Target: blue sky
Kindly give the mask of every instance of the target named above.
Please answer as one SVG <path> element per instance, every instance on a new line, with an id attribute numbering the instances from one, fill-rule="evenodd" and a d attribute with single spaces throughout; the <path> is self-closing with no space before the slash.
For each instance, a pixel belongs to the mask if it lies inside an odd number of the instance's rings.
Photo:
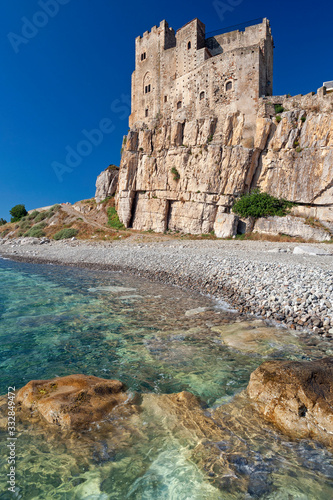
<path id="1" fill-rule="evenodd" d="M 269 17 L 275 42 L 274 81 L 274 94 L 295 94 L 316 91 L 324 81 L 333 79 L 332 55 L 332 32 L 333 6 L 331 2 L 238 0 L 218 0 L 219 13 L 213 1 L 179 0 L 135 2 L 131 0 L 116 3 L 108 0 L 16 0 L 11 2 L 2 2 L 0 9 L 0 53 L 2 65 L 0 80 L 0 172 L 0 216 L 8 220 L 10 208 L 19 203 L 25 204 L 27 209 L 68 201 L 72 203 L 78 200 L 93 197 L 96 176 L 111 163 L 119 165 L 122 136 L 128 132 L 128 121 L 131 74 L 134 69 L 134 42 L 136 37 L 165 18 L 175 30 L 197 16 L 206 25 L 206 32 L 212 31 L 261 17 Z M 88 149 L 86 138 L 95 143 Z M 98 128 L 103 131 L 91 135 L 91 131 Z M 72 156 L 79 146 L 80 155 Z"/>

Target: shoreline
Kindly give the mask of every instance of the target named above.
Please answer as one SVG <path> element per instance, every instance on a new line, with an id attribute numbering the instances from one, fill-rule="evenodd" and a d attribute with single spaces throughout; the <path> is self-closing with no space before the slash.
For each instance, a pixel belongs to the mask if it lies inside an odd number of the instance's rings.
<path id="1" fill-rule="evenodd" d="M 165 284 L 178 286 L 185 289 L 202 293 L 216 299 L 224 301 L 236 308 L 241 315 L 253 315 L 277 324 L 283 325 L 291 329 L 323 335 L 328 338 L 333 338 L 333 248 L 322 244 L 310 245 L 315 248 L 324 249 L 329 254 L 324 256 L 296 255 L 291 252 L 299 243 L 277 243 L 257 241 L 207 240 L 178 240 L 148 241 L 140 243 L 127 240 L 110 242 L 72 240 L 53 241 L 41 244 L 40 240 L 15 239 L 17 240 L 0 240 L 0 256 L 21 262 L 62 265 L 113 271 L 120 271 Z"/>

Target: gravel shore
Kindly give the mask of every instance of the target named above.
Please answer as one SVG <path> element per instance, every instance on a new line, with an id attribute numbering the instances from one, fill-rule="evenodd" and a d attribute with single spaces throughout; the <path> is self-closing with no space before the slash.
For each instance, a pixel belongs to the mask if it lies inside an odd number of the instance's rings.
<path id="1" fill-rule="evenodd" d="M 326 255 L 293 254 L 294 249 L 301 245 L 294 243 L 276 243 L 260 241 L 200 240 L 193 241 L 167 240 L 140 242 L 129 239 L 110 242 L 70 241 L 52 241 L 41 244 L 41 240 L 24 238 L 15 240 L 0 240 L 0 253 L 2 257 L 31 262 L 45 262 L 114 270 L 121 270 L 185 288 L 197 290 L 228 302 L 234 306 L 242 313 L 251 313 L 298 330 L 309 330 L 327 337 L 333 337 L 333 247 L 325 244 L 307 245 L 314 249 L 324 251 Z"/>

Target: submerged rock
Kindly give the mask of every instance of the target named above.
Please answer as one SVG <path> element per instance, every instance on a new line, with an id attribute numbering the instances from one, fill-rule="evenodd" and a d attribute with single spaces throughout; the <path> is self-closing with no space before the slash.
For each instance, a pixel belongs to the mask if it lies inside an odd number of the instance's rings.
<path id="1" fill-rule="evenodd" d="M 49 380 L 33 380 L 17 392 L 17 402 L 20 406 L 40 415 L 49 423 L 58 425 L 63 429 L 85 429 L 92 423 L 104 420 L 114 408 L 127 402 L 129 398 L 122 383 L 116 380 L 110 380 L 80 374 L 56 378 Z"/>
<path id="2" fill-rule="evenodd" d="M 283 432 L 294 438 L 314 438 L 326 445 L 333 446 L 333 358 L 326 358 L 321 360 L 306 362 L 300 361 L 268 361 L 264 363 L 252 373 L 247 390 L 249 396 L 256 404 L 256 408 L 265 418 L 276 426 Z"/>

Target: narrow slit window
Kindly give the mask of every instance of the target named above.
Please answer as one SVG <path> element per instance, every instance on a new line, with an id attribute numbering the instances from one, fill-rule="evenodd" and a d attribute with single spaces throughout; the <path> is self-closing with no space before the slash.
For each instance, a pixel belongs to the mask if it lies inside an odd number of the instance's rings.
<path id="1" fill-rule="evenodd" d="M 141 61 L 145 60 L 146 58 L 146 52 L 145 52 L 141 54 Z"/>
<path id="2" fill-rule="evenodd" d="M 168 100 L 167 96 L 164 96 L 164 102 L 166 103 Z"/>
<path id="3" fill-rule="evenodd" d="M 182 101 L 178 101 L 177 104 L 177 109 L 181 109 L 182 107 Z"/>
<path id="4" fill-rule="evenodd" d="M 227 82 L 226 87 L 226 91 L 228 91 L 232 90 L 233 86 L 232 82 Z"/>
<path id="5" fill-rule="evenodd" d="M 187 49 L 190 50 L 191 48 L 191 41 L 189 41 L 187 45 Z"/>
<path id="6" fill-rule="evenodd" d="M 146 85 L 145 88 L 145 94 L 149 93 L 150 91 L 151 93 L 151 85 L 149 84 L 150 85 Z"/>
<path id="7" fill-rule="evenodd" d="M 147 107 L 145 110 L 145 117 L 148 117 L 149 113 L 149 109 Z"/>
<path id="8" fill-rule="evenodd" d="M 203 100 L 205 96 L 205 92 L 203 90 L 200 94 L 200 100 Z"/>

